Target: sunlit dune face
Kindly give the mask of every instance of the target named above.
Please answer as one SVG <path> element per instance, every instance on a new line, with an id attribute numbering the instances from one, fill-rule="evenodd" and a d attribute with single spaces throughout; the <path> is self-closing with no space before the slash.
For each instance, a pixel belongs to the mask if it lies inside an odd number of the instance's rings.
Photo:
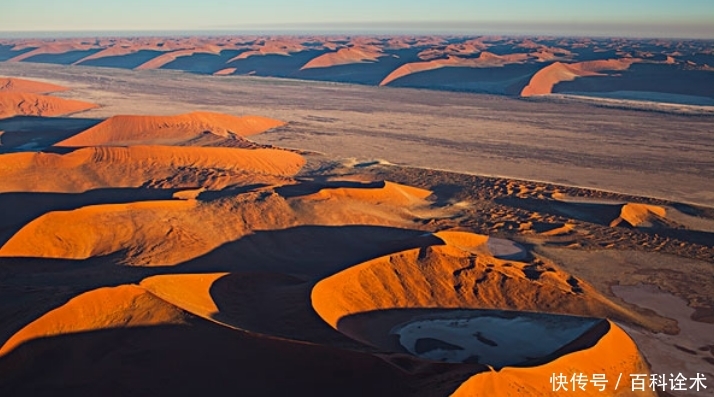
<path id="1" fill-rule="evenodd" d="M 382 80 L 379 85 L 384 86 L 389 84 L 395 80 L 409 75 L 415 73 L 447 67 L 469 67 L 478 68 L 501 67 L 508 64 L 521 63 L 525 62 L 530 56 L 524 53 L 510 54 L 503 56 L 499 56 L 485 51 L 480 53 L 479 58 L 461 58 L 457 56 L 447 55 L 447 58 L 441 58 L 423 62 L 410 63 L 401 66 L 395 70 Z M 423 57 L 428 58 L 434 56 L 441 56 L 441 54 L 424 54 Z"/>
<path id="2" fill-rule="evenodd" d="M 313 290 L 312 299 L 315 310 L 333 327 L 338 328 L 341 319 L 355 314 L 377 310 L 405 308 L 468 308 L 537 311 L 547 306 L 549 312 L 569 314 L 588 314 L 594 316 L 621 316 L 630 317 L 635 314 L 623 311 L 583 282 L 557 269 L 556 265 L 529 266 L 528 264 L 496 258 L 487 243 L 487 236 L 448 232 L 435 235 L 444 241 L 446 245 L 436 245 L 399 253 L 367 262 L 341 272 L 318 283 Z"/>
<path id="3" fill-rule="evenodd" d="M 207 112 L 194 112 L 186 114 L 173 116 L 114 116 L 87 130 L 55 145 L 68 147 L 109 145 L 114 146 L 149 144 L 171 145 L 185 143 L 208 133 L 225 139 L 236 139 L 253 135 L 284 125 L 284 122 L 263 117 L 255 116 L 246 116 L 238 117 L 224 114 Z"/>
<path id="4" fill-rule="evenodd" d="M 101 288 L 81 294 L 32 322 L 13 335 L 0 349 L 0 357 L 24 342 L 36 338 L 94 330 L 164 324 L 182 324 L 186 315 L 182 311 L 149 293 L 141 287 L 129 285 L 107 288 Z"/>
<path id="5" fill-rule="evenodd" d="M 651 226 L 655 223 L 663 221 L 666 216 L 666 209 L 660 206 L 634 203 L 628 203 L 623 206 L 619 217 L 611 222 L 611 226 L 616 226 L 625 221 L 629 225 L 634 227 L 645 226 Z"/>
<path id="6" fill-rule="evenodd" d="M 219 189 L 230 184 L 266 181 L 277 181 L 276 177 L 295 175 L 306 162 L 299 154 L 275 149 L 246 149 L 211 147 L 130 146 L 126 147 L 89 147 L 75 150 L 65 154 L 43 153 L 13 153 L 0 157 L 0 174 L 4 181 L 2 187 L 3 191 L 66 192 L 80 192 L 103 187 L 137 187 L 147 184 L 158 187 L 193 188 L 203 185 Z M 45 178 L 51 172 L 56 178 Z"/>
<path id="7" fill-rule="evenodd" d="M 65 91 L 69 88 L 53 84 L 36 81 L 14 78 L 0 78 L 0 92 L 14 92 L 34 94 L 45 94 L 55 92 Z"/>
<path id="8" fill-rule="evenodd" d="M 6 118 L 20 115 L 27 116 L 43 116 L 48 117 L 66 115 L 96 108 L 96 104 L 86 102 L 30 93 L 18 92 L 0 92 L 0 118 Z"/>
<path id="9" fill-rule="evenodd" d="M 538 71 L 532 78 L 529 84 L 521 92 L 521 96 L 543 95 L 552 93 L 553 87 L 560 82 L 571 81 L 579 77 L 596 76 L 601 75 L 600 72 L 611 70 L 627 70 L 634 63 L 638 61 L 637 59 L 612 59 L 606 60 L 590 61 L 568 64 L 556 62 Z"/>
<path id="10" fill-rule="evenodd" d="M 301 70 L 316 68 L 321 68 L 358 63 L 377 62 L 379 57 L 387 56 L 379 48 L 361 47 L 363 48 L 351 47 L 342 48 L 335 52 L 322 55 L 309 61 L 308 63 L 301 67 Z"/>

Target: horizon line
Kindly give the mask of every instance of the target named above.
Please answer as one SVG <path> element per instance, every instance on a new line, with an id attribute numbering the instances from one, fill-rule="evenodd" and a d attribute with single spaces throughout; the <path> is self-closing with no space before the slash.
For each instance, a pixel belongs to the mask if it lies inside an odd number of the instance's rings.
<path id="1" fill-rule="evenodd" d="M 313 28 L 309 29 L 291 28 L 288 24 L 280 28 L 273 27 L 229 28 L 194 28 L 184 29 L 168 28 L 146 29 L 122 28 L 113 29 L 31 30 L 0 30 L 0 39 L 30 39 L 65 38 L 121 37 L 125 34 L 130 37 L 141 37 L 210 36 L 235 36 L 244 35 L 263 36 L 267 35 L 286 36 L 338 36 L 349 35 L 372 36 L 435 36 L 470 37 L 495 36 L 516 37 L 582 38 L 624 39 L 643 40 L 650 39 L 714 41 L 714 34 L 710 35 L 682 34 L 660 35 L 632 32 L 606 33 L 596 32 L 574 33 L 548 31 L 544 32 L 507 30 L 503 31 L 480 31 L 465 29 L 450 30 L 446 29 L 404 29 L 394 28 L 385 30 L 362 27 L 352 30 L 343 28 L 339 30 L 333 30 L 329 27 Z M 85 36 L 71 36 L 76 34 Z"/>

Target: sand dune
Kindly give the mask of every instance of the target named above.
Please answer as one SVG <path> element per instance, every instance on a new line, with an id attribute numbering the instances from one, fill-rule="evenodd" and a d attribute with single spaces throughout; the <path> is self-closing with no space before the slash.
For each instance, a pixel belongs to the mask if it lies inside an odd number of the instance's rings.
<path id="1" fill-rule="evenodd" d="M 445 245 L 436 245 L 402 252 L 366 262 L 320 281 L 312 291 L 313 306 L 319 315 L 329 324 L 347 334 L 358 339 L 364 336 L 340 326 L 341 319 L 357 314 L 378 310 L 416 308 L 463 308 L 538 311 L 545 307 L 552 313 L 583 315 L 645 321 L 639 315 L 622 309 L 603 296 L 586 283 L 560 270 L 553 264 L 532 267 L 524 263 L 498 259 L 490 255 L 486 247 L 487 237 L 460 232 L 442 232 L 435 235 L 443 241 Z"/>
<path id="2" fill-rule="evenodd" d="M 224 68 L 226 69 L 222 69 L 213 73 L 213 75 L 219 76 L 230 75 L 235 73 L 237 69 L 235 68 Z"/>
<path id="3" fill-rule="evenodd" d="M 451 56 L 445 59 L 438 59 L 430 61 L 405 64 L 396 69 L 380 82 L 379 86 L 384 86 L 400 78 L 414 73 L 446 67 L 468 67 L 481 68 L 500 67 L 504 65 L 515 63 L 521 63 L 528 59 L 529 54 L 512 54 L 501 56 L 483 51 L 478 58 L 462 58 Z"/>
<path id="4" fill-rule="evenodd" d="M 290 54 L 303 51 L 305 48 L 299 40 L 291 39 L 269 39 L 253 45 L 252 49 L 244 52 L 229 60 L 225 63 L 230 63 L 237 60 L 247 59 L 254 56 L 277 55 L 290 56 Z"/>
<path id="5" fill-rule="evenodd" d="M 6 62 L 19 62 L 27 60 L 27 59 L 38 55 L 53 54 L 62 54 L 74 51 L 83 51 L 97 49 L 95 45 L 78 41 L 67 40 L 53 43 L 40 42 L 35 44 L 30 43 L 25 45 L 31 48 L 36 46 L 37 48 L 32 49 L 31 51 L 25 52 L 10 59 Z M 24 47 L 20 46 L 16 49 L 21 49 Z"/>
<path id="6" fill-rule="evenodd" d="M 660 206 L 634 203 L 629 203 L 622 206 L 621 212 L 619 217 L 611 222 L 611 226 L 617 226 L 623 223 L 625 223 L 633 227 L 651 227 L 655 224 L 663 222 L 666 215 L 666 209 Z"/>
<path id="7" fill-rule="evenodd" d="M 221 48 L 216 46 L 206 46 L 201 48 L 180 50 L 165 53 L 142 64 L 135 68 L 138 70 L 158 69 L 180 57 L 190 56 L 196 54 L 220 54 Z"/>
<path id="8" fill-rule="evenodd" d="M 590 61 L 566 64 L 560 62 L 556 62 L 538 71 L 532 78 L 528 85 L 521 91 L 521 96 L 543 95 L 552 93 L 553 87 L 557 84 L 564 81 L 571 81 L 579 77 L 598 76 L 602 71 L 621 70 L 626 70 L 634 63 L 639 61 L 638 59 L 630 58 L 624 59 L 617 59 Z"/>
<path id="9" fill-rule="evenodd" d="M 587 374 L 586 386 L 580 389 L 577 381 L 575 391 L 572 383 L 567 383 L 567 393 L 580 396 L 599 396 L 604 394 L 612 396 L 657 396 L 655 391 L 639 392 L 631 392 L 630 379 L 623 379 L 616 391 L 614 383 L 621 375 L 640 374 L 648 374 L 649 371 L 635 344 L 623 330 L 612 322 L 608 322 L 609 330 L 590 347 L 579 351 L 572 352 L 553 361 L 539 366 L 526 368 L 506 367 L 497 372 L 493 371 L 482 372 L 472 377 L 457 389 L 451 396 L 460 397 L 479 395 L 523 395 L 556 396 L 566 392 L 562 388 L 556 393 L 550 380 L 553 376 L 573 372 Z M 608 381 L 603 391 L 593 383 L 589 383 L 593 374 L 603 374 Z"/>
<path id="10" fill-rule="evenodd" d="M 311 60 L 299 69 L 302 70 L 316 68 L 321 68 L 358 63 L 377 62 L 380 57 L 388 56 L 378 48 L 370 47 L 364 47 L 360 48 L 354 47 L 346 47 L 334 52 L 321 55 Z"/>
<path id="11" fill-rule="evenodd" d="M 68 88 L 49 83 L 23 79 L 13 78 L 0 78 L 0 92 L 15 92 L 19 93 L 42 94 L 64 91 L 68 90 Z"/>
<path id="12" fill-rule="evenodd" d="M 69 211 L 49 212 L 28 223 L 10 238 L 0 249 L 0 257 L 32 257 L 82 259 L 116 254 L 122 263 L 144 266 L 176 265 L 204 255 L 223 244 L 237 240 L 255 231 L 270 229 L 284 229 L 302 224 L 347 225 L 383 224 L 409 225 L 415 214 L 398 216 L 415 205 L 425 206 L 422 198 L 431 192 L 391 184 L 385 189 L 368 189 L 363 193 L 353 189 L 327 189 L 329 194 L 300 195 L 286 199 L 270 189 L 231 195 L 230 190 L 222 194 L 225 199 L 203 200 L 201 189 L 183 200 L 147 201 L 124 204 L 105 204 L 88 206 Z M 107 223 L 113 225 L 111 229 L 106 228 Z M 253 178 L 253 182 L 259 182 L 260 178 Z"/>
<path id="13" fill-rule="evenodd" d="M 218 113 L 204 112 L 194 112 L 186 114 L 171 116 L 114 116 L 83 132 L 56 144 L 56 146 L 67 146 L 71 147 L 108 145 L 115 146 L 145 144 L 173 145 L 185 143 L 208 133 L 225 138 L 232 139 L 254 135 L 286 124 L 280 121 L 258 116 L 244 116 L 240 117 Z"/>
<path id="14" fill-rule="evenodd" d="M 193 188 L 201 186 L 218 188 L 237 183 L 258 183 L 262 181 L 276 181 L 275 177 L 290 176 L 298 172 L 305 162 L 300 155 L 287 151 L 272 149 L 258 149 L 252 150 L 232 148 L 147 146 L 126 147 L 91 147 L 75 150 L 65 154 L 43 153 L 16 153 L 0 156 L 0 177 L 3 181 L 0 192 L 80 192 L 103 187 L 136 187 L 148 184 L 158 187 Z"/>
<path id="15" fill-rule="evenodd" d="M 430 191 L 387 181 L 375 185 L 369 184 L 365 186 L 352 188 L 345 187 L 327 188 L 322 189 L 318 192 L 304 197 L 307 199 L 324 200 L 337 199 L 347 199 L 378 204 L 386 203 L 397 206 L 407 206 L 422 202 L 433 193 Z"/>
<path id="16" fill-rule="evenodd" d="M 609 288 L 615 283 L 659 282 L 699 305 L 691 322 L 710 320 L 710 291 L 712 210 L 664 201 L 548 184 L 404 167 L 380 161 L 355 161 L 278 149 L 217 147 L 285 124 L 261 117 L 196 112 L 173 116 L 117 116 L 104 120 L 66 118 L 61 141 L 52 147 L 24 146 L 52 141 L 42 134 L 8 140 L 11 148 L 45 151 L 0 154 L 0 225 L 0 319 L 0 393 L 31 395 L 224 394 L 229 390 L 248 395 L 459 395 L 629 395 L 629 374 L 649 374 L 648 364 L 624 329 L 664 332 L 673 339 L 680 330 L 675 320 L 618 299 Z M 325 38 L 170 38 L 71 40 L 57 42 L 56 48 L 116 47 L 88 60 L 134 53 L 135 48 L 160 48 L 166 53 L 144 64 L 157 68 L 200 47 L 211 53 L 225 49 L 250 48 L 246 56 L 335 51 L 307 61 L 292 55 L 307 69 L 376 61 L 391 48 L 412 61 L 425 56 L 430 62 L 412 62 L 394 71 L 384 83 L 433 67 L 494 68 L 570 56 L 575 41 L 434 37 L 369 38 L 348 36 Z M 555 64 L 532 84 L 549 92 L 558 81 L 630 66 L 620 60 Z M 587 383 L 587 392 L 554 392 L 549 379 L 559 373 L 604 374 L 608 380 L 606 393 Z M 641 267 L 611 259 L 649 250 L 654 265 Z M 21 119 L 6 124 L 16 136 L 38 126 L 61 125 Z M 554 252 L 592 255 L 595 265 L 552 260 Z M 682 350 L 701 366 L 712 348 L 686 345 Z M 304 114 L 328 124 L 344 120 Z M 518 47 L 537 52 L 498 55 Z M 35 48 L 43 42 L 28 40 L 18 47 Z M 624 376 L 619 393 L 612 390 L 619 374 Z M 621 44 L 609 43 L 602 51 L 614 51 Z M 697 276 L 704 286 L 687 283 Z"/>
<path id="17" fill-rule="evenodd" d="M 119 57 L 133 54 L 143 50 L 158 51 L 166 51 L 166 47 L 162 46 L 155 40 L 137 41 L 126 40 L 118 41 L 111 41 L 107 43 L 100 43 L 100 46 L 107 47 L 100 51 L 74 62 L 75 66 L 81 64 L 87 61 L 110 57 Z"/>
<path id="18" fill-rule="evenodd" d="M 137 286 L 129 285 L 123 285 L 116 287 L 100 288 L 77 296 L 61 306 L 45 314 L 16 333 L 0 349 L 0 356 L 4 355 L 22 343 L 37 338 L 95 330 L 126 327 L 148 326 L 162 324 L 183 324 L 184 315 L 181 311 Z"/>
<path id="19" fill-rule="evenodd" d="M 29 93 L 11 92 L 0 92 L 0 118 L 6 118 L 19 115 L 34 116 L 54 116 L 67 115 L 99 107 L 92 103 L 49 96 Z"/>
<path id="20" fill-rule="evenodd" d="M 219 311 L 214 299 L 211 295 L 211 289 L 217 280 L 227 275 L 229 273 L 211 273 L 207 274 L 185 274 L 152 276 L 141 281 L 140 286 L 165 301 L 194 315 L 208 319 L 212 319 Z"/>

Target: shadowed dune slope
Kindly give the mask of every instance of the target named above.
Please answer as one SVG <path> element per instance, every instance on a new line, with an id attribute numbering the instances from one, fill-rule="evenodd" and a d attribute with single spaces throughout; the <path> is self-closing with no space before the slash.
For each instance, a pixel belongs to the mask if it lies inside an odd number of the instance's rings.
<path id="1" fill-rule="evenodd" d="M 226 138 L 244 137 L 257 134 L 286 124 L 280 121 L 258 116 L 244 116 L 240 117 L 212 112 L 193 112 L 185 114 L 172 116 L 130 116 L 124 115 L 114 116 L 91 128 L 66 140 L 59 142 L 54 146 L 67 146 L 71 147 L 108 145 L 113 146 L 144 144 L 179 144 L 199 137 L 204 134 L 209 133 Z"/>
<path id="2" fill-rule="evenodd" d="M 4 118 L 22 115 L 29 116 L 57 116 L 71 114 L 99 107 L 92 103 L 49 96 L 31 93 L 9 92 L 0 92 L 0 118 Z"/>
<path id="3" fill-rule="evenodd" d="M 202 147 L 133 146 L 129 147 L 90 147 L 78 149 L 65 154 L 45 153 L 14 153 L 0 156 L 0 177 L 3 181 L 0 190 L 4 192 L 79 192 L 104 187 L 136 187 L 144 185 L 159 187 L 212 187 L 240 183 L 259 183 L 267 181 L 277 181 L 275 177 L 290 176 L 298 172 L 306 162 L 301 156 L 291 152 L 273 149 L 257 149 L 253 150 L 232 148 Z"/>
<path id="4" fill-rule="evenodd" d="M 0 377 L 0 390 L 17 395 L 54 396 L 59 394 L 117 396 L 136 395 L 219 395 L 268 396 L 289 395 L 320 396 L 375 396 L 379 395 L 412 396 L 446 395 L 453 390 L 453 375 L 449 376 L 450 384 L 430 384 L 423 374 L 410 374 L 380 358 L 370 354 L 275 338 L 230 329 L 199 318 L 190 318 L 183 324 L 162 324 L 153 326 L 113 328 L 34 339 L 19 346 L 0 359 L 0 370 L 6 376 Z M 424 373 L 439 373 L 428 369 Z M 32 375 L 42 372 L 42 378 Z"/>
<path id="5" fill-rule="evenodd" d="M 601 71 L 611 71 L 626 70 L 634 63 L 640 60 L 632 58 L 622 59 L 598 60 L 567 64 L 559 62 L 556 62 L 540 70 L 532 77 L 530 83 L 521 91 L 521 96 L 543 95 L 552 93 L 553 87 L 560 82 L 571 81 L 579 77 L 594 76 L 599 76 Z"/>
<path id="6" fill-rule="evenodd" d="M 68 88 L 54 84 L 17 78 L 0 78 L 0 92 L 17 92 L 37 94 L 44 94 L 54 92 L 66 91 Z"/>

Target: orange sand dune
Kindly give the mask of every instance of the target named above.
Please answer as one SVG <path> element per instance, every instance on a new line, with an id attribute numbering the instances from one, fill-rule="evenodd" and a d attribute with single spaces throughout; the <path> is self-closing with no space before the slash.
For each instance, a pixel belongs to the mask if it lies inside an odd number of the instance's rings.
<path id="1" fill-rule="evenodd" d="M 666 216 L 666 209 L 660 206 L 634 203 L 629 203 L 622 206 L 620 216 L 611 222 L 610 226 L 617 226 L 625 223 L 633 227 L 650 227 L 656 224 L 664 223 Z"/>
<path id="2" fill-rule="evenodd" d="M 328 324 L 357 339 L 362 337 L 349 329 L 340 328 L 340 320 L 352 315 L 386 309 L 447 308 L 497 309 L 527 311 L 547 311 L 553 313 L 615 318 L 646 322 L 641 316 L 620 307 L 605 297 L 588 284 L 569 275 L 553 264 L 544 264 L 542 268 L 531 268 L 525 263 L 499 259 L 492 256 L 485 245 L 488 239 L 484 236 L 461 232 L 442 232 L 434 234 L 445 243 L 406 251 L 368 261 L 324 279 L 314 286 L 311 297 L 314 309 Z"/>
<path id="3" fill-rule="evenodd" d="M 201 189 L 183 200 L 147 201 L 133 203 L 92 205 L 69 211 L 53 211 L 40 216 L 17 231 L 0 249 L 0 257 L 37 257 L 77 259 L 120 254 L 122 263 L 145 266 L 175 265 L 204 255 L 221 245 L 241 238 L 257 230 L 279 230 L 302 225 L 318 224 L 327 225 L 375 225 L 413 226 L 413 221 L 418 215 L 408 213 L 412 207 L 427 205 L 423 200 L 431 192 L 390 183 L 386 188 L 366 189 L 325 189 L 331 192 L 285 198 L 268 188 L 240 194 L 227 192 L 224 199 L 201 201 Z M 250 182 L 259 183 L 261 179 L 254 177 Z"/>
<path id="4" fill-rule="evenodd" d="M 75 210 L 49 212 L 30 222 L 9 239 L 0 249 L 0 256 L 13 257 L 35 257 L 79 259 L 116 254 L 120 254 L 122 263 L 141 266 L 165 266 L 178 264 L 203 255 L 227 242 L 236 240 L 255 230 L 281 229 L 293 226 L 297 223 L 296 217 L 287 203 L 276 194 L 265 196 L 260 191 L 208 202 L 193 200 L 176 200 L 148 201 L 124 204 L 103 204 L 84 207 Z"/>
<path id="5" fill-rule="evenodd" d="M 68 88 L 49 83 L 35 81 L 15 78 L 0 78 L 0 92 L 13 92 L 37 94 L 44 94 L 54 92 L 66 91 Z"/>
<path id="6" fill-rule="evenodd" d="M 216 281 L 229 273 L 208 273 L 206 274 L 187 274 L 165 275 L 155 276 L 147 278 L 141 281 L 140 286 L 160 298 L 194 315 L 208 319 L 212 319 L 220 311 L 211 295 L 211 288 Z"/>
<path id="7" fill-rule="evenodd" d="M 414 73 L 446 67 L 469 67 L 480 68 L 499 67 L 507 64 L 516 63 L 521 63 L 528 59 L 529 54 L 512 54 L 500 56 L 485 51 L 480 54 L 479 58 L 468 59 L 451 56 L 445 59 L 437 59 L 432 61 L 411 63 L 403 65 L 396 69 L 380 82 L 379 86 L 384 86 L 400 78 Z"/>
<path id="8" fill-rule="evenodd" d="M 554 86 L 559 83 L 565 81 L 571 81 L 579 77 L 602 75 L 598 72 L 609 70 L 626 70 L 634 63 L 639 61 L 638 59 L 630 58 L 628 59 L 619 59 L 588 61 L 579 63 L 565 64 L 560 62 L 556 62 L 538 71 L 531 79 L 529 83 L 521 92 L 521 96 L 545 95 L 551 93 Z"/>
<path id="9" fill-rule="evenodd" d="M 20 62 L 36 55 L 49 54 L 61 54 L 72 51 L 78 51 L 89 50 L 97 48 L 95 45 L 73 41 L 65 41 L 63 42 L 49 43 L 41 42 L 37 48 L 14 57 L 8 60 L 7 62 Z M 32 47 L 36 45 L 28 44 L 17 49 Z"/>
<path id="10" fill-rule="evenodd" d="M 303 216 L 317 223 L 328 225 L 356 224 L 393 226 L 398 227 L 413 227 L 415 221 L 453 217 L 458 213 L 458 209 L 446 207 L 436 207 L 427 199 L 432 193 L 428 191 L 387 181 L 370 183 L 360 187 L 325 187 L 314 193 L 291 198 L 287 201 Z"/>
<path id="11" fill-rule="evenodd" d="M 77 296 L 61 306 L 49 312 L 26 326 L 12 336 L 0 349 L 0 357 L 24 342 L 36 338 L 86 331 L 112 328 L 146 326 L 160 324 L 183 324 L 184 316 L 182 311 L 149 293 L 140 287 L 131 285 L 125 285 L 117 287 L 102 288 L 87 292 Z"/>
<path id="12" fill-rule="evenodd" d="M 75 66 L 90 60 L 105 58 L 105 57 L 122 56 L 132 54 L 142 50 L 165 51 L 167 50 L 165 48 L 154 45 L 131 44 L 121 45 L 113 45 L 113 42 L 109 47 L 74 62 Z"/>
<path id="13" fill-rule="evenodd" d="M 462 43 L 454 44 L 450 44 L 443 48 L 431 48 L 421 51 L 418 55 L 419 58 L 426 61 L 446 56 L 466 56 L 476 54 L 487 49 L 489 46 L 478 39 L 474 39 Z"/>
<path id="14" fill-rule="evenodd" d="M 213 73 L 213 75 L 219 76 L 230 75 L 234 74 L 236 72 L 237 68 L 224 68 L 226 69 L 222 69 Z"/>
<path id="15" fill-rule="evenodd" d="M 311 60 L 301 67 L 301 70 L 316 68 L 322 68 L 340 65 L 344 65 L 358 63 L 362 63 L 377 62 L 380 57 L 389 56 L 376 47 L 348 47 L 346 48 L 342 48 L 335 52 L 323 54 Z"/>
<path id="16" fill-rule="evenodd" d="M 447 395 L 456 386 L 455 381 L 466 379 L 468 375 L 457 373 L 454 377 L 452 367 L 438 364 L 421 363 L 409 358 L 402 360 L 408 364 L 421 365 L 424 372 L 412 374 L 372 354 L 289 340 L 235 330 L 187 314 L 183 323 L 170 317 L 150 326 L 124 326 L 86 332 L 76 332 L 29 340 L 6 353 L 0 361 L 0 389 L 9 390 L 18 395 L 55 395 L 66 390 L 73 395 L 101 396 L 142 394 L 151 395 L 224 395 L 235 389 L 238 395 L 263 396 L 332 396 L 337 395 L 349 397 L 388 395 Z M 449 379 L 446 385 L 425 380 L 424 375 L 446 373 Z M 156 307 L 139 302 L 141 306 L 123 311 L 129 316 Z M 107 302 L 107 311 L 117 307 L 113 302 Z M 106 303 L 95 299 L 95 305 Z M 29 383 L 26 376 L 34 376 Z M 78 317 L 79 322 L 87 321 Z"/>
<path id="17" fill-rule="evenodd" d="M 0 92 L 0 118 L 6 118 L 20 115 L 27 116 L 44 116 L 48 117 L 66 115 L 99 107 L 92 103 L 49 96 L 29 93 L 9 92 Z"/>
<path id="18" fill-rule="evenodd" d="M 163 247 L 157 236 L 171 237 L 172 241 L 186 246 L 182 247 L 184 252 L 191 253 L 196 240 L 191 231 L 178 228 L 171 220 L 183 213 L 190 212 L 197 204 L 195 200 L 174 200 L 172 201 L 153 201 L 124 204 L 113 204 L 90 206 L 71 211 L 60 211 L 47 213 L 29 223 L 11 238 L 0 250 L 0 256 L 19 257 L 34 257 L 80 259 L 107 255 L 123 250 L 129 251 L 128 256 L 151 253 L 155 257 L 159 256 L 169 264 L 174 255 L 179 255 L 178 262 L 186 255 Z M 109 229 L 106 225 L 112 225 Z"/>
<path id="19" fill-rule="evenodd" d="M 246 51 L 227 61 L 226 64 L 237 60 L 246 59 L 253 56 L 278 55 L 288 56 L 292 53 L 303 51 L 306 48 L 301 44 L 299 40 L 267 40 L 261 43 L 254 45 L 252 50 Z"/>
<path id="20" fill-rule="evenodd" d="M 3 181 L 0 192 L 81 192 L 102 187 L 138 187 L 148 183 L 169 188 L 192 187 L 220 187 L 236 183 L 256 183 L 276 180 L 275 176 L 281 177 L 295 175 L 306 162 L 301 156 L 291 152 L 273 149 L 257 149 L 253 150 L 233 148 L 202 147 L 133 146 L 129 147 L 91 147 L 78 149 L 66 154 L 42 153 L 13 153 L 0 156 L 0 177 Z"/>
<path id="21" fill-rule="evenodd" d="M 324 200 L 336 199 L 341 200 L 348 199 L 374 203 L 376 204 L 387 203 L 399 206 L 407 206 L 412 205 L 425 199 L 433 193 L 431 191 L 387 181 L 376 187 L 366 187 L 348 188 L 344 187 L 338 188 L 328 188 L 322 189 L 318 192 L 304 197 L 307 199 Z"/>
<path id="22" fill-rule="evenodd" d="M 220 47 L 208 45 L 200 48 L 192 49 L 186 49 L 168 52 L 158 56 L 136 67 L 137 70 L 158 69 L 180 57 L 190 56 L 196 54 L 220 54 L 221 49 Z"/>
<path id="23" fill-rule="evenodd" d="M 240 117 L 212 112 L 194 112 L 185 114 L 172 116 L 130 116 L 124 115 L 114 116 L 87 130 L 55 145 L 69 147 L 108 145 L 112 146 L 144 144 L 159 144 L 166 145 L 179 144 L 199 137 L 207 132 L 225 138 L 243 137 L 257 134 L 286 124 L 280 121 L 258 116 L 244 116 Z"/>
<path id="24" fill-rule="evenodd" d="M 506 367 L 496 371 L 481 372 L 462 384 L 451 396 L 458 397 L 468 397 L 480 395 L 497 396 L 560 396 L 564 394 L 576 396 L 640 396 L 654 397 L 658 395 L 655 391 L 632 392 L 630 374 L 646 374 L 649 380 L 649 369 L 634 343 L 624 331 L 612 322 L 608 321 L 609 331 L 591 347 L 570 353 L 548 363 L 533 367 Z M 576 381 L 574 390 L 572 382 L 566 385 L 567 392 L 562 389 L 555 390 L 550 380 L 553 375 L 557 376 L 562 373 L 569 378 L 574 374 L 587 374 L 586 386 L 581 389 Z M 603 392 L 591 382 L 592 374 L 603 374 L 608 381 Z M 619 377 L 623 376 L 619 385 L 615 391 Z"/>

